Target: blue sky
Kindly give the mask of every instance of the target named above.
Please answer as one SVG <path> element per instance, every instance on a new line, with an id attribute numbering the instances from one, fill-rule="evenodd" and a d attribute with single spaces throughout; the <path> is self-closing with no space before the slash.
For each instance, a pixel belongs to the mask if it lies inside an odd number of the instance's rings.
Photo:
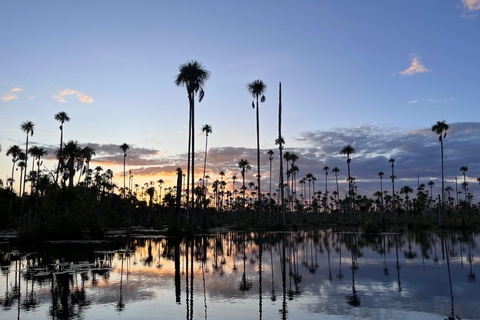
<path id="1" fill-rule="evenodd" d="M 264 150 L 275 149 L 274 141 L 277 134 L 278 82 L 282 81 L 284 114 L 283 130 L 287 149 L 299 155 L 300 177 L 311 171 L 319 180 L 324 166 L 339 166 L 342 175 L 347 171 L 344 159 L 337 153 L 345 143 L 351 143 L 357 151 L 352 164 L 358 163 L 352 174 L 366 182 L 358 187 L 373 191 L 368 179 L 376 179 L 376 172 L 389 170 L 387 159 L 393 156 L 406 183 L 420 175 L 423 182 L 439 178 L 439 147 L 437 137 L 425 133 L 437 120 L 445 120 L 459 132 L 466 132 L 461 139 L 452 132 L 445 140 L 454 142 L 466 154 L 446 159 L 447 176 L 460 175 L 459 167 L 468 165 L 472 191 L 477 187 L 473 180 L 480 176 L 479 161 L 473 157 L 472 150 L 476 151 L 480 113 L 479 62 L 480 0 L 432 1 L 303 1 L 294 3 L 285 1 L 204 1 L 200 2 L 182 1 L 93 1 L 71 2 L 5 1 L 0 12 L 0 107 L 2 111 L 0 177 L 4 182 L 10 175 L 11 161 L 4 153 L 12 144 L 25 145 L 25 136 L 18 127 L 28 119 L 36 124 L 33 143 L 54 150 L 59 142 L 58 124 L 52 117 L 59 111 L 66 111 L 72 120 L 65 125 L 65 139 L 95 145 L 98 154 L 93 160 L 120 175 L 123 157 L 118 146 L 124 142 L 131 145 L 128 164 L 141 182 L 161 179 L 169 180 L 174 168 L 185 165 L 187 144 L 188 106 L 185 89 L 176 87 L 173 82 L 179 66 L 189 60 L 199 60 L 212 74 L 205 87 L 205 99 L 196 107 L 197 157 L 203 157 L 204 140 L 200 128 L 207 123 L 214 127 L 208 143 L 212 150 L 211 175 L 224 169 L 228 176 L 239 173 L 234 164 L 243 157 L 255 164 L 255 116 L 246 84 L 260 78 L 267 84 L 266 102 L 260 106 L 261 146 Z M 400 143 L 405 135 L 409 136 L 410 150 Z M 323 142 L 334 136 L 334 145 L 326 148 Z M 379 146 L 365 142 L 365 137 L 378 142 Z M 53 168 L 54 161 L 45 161 L 47 168 Z M 268 161 L 266 155 L 262 161 L 267 171 Z M 438 148 L 428 153 L 429 143 Z"/>

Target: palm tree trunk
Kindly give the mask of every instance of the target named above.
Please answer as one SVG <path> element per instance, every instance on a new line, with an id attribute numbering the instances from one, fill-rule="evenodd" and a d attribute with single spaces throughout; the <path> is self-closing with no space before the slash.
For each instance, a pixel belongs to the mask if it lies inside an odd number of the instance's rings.
<path id="1" fill-rule="evenodd" d="M 55 184 L 58 186 L 58 180 L 60 168 L 61 158 L 62 153 L 63 139 L 63 121 L 61 124 L 61 131 L 60 148 L 59 157 L 59 161 L 56 172 Z"/>
<path id="2" fill-rule="evenodd" d="M 28 131 L 27 133 L 26 142 L 25 165 L 25 170 L 23 180 L 23 189 L 21 194 L 22 196 L 25 192 L 26 179 L 27 171 L 28 165 L 27 167 L 28 157 Z M 443 153 L 442 154 L 442 161 L 443 159 Z M 442 168 L 443 168 L 443 161 L 442 163 Z M 442 173 L 443 173 L 443 169 L 442 169 Z M 442 150 L 443 151 L 443 147 Z"/>
<path id="3" fill-rule="evenodd" d="M 259 225 L 260 226 L 262 226 L 262 201 L 261 197 L 260 178 L 260 154 L 259 133 L 259 110 L 258 95 L 257 93 L 256 100 L 257 98 L 256 105 L 257 103 L 256 117 L 257 143 L 257 171 L 258 197 Z"/>
<path id="4" fill-rule="evenodd" d="M 194 126 L 195 128 L 194 122 L 195 124 L 194 117 L 194 97 L 192 92 L 192 124 L 191 122 L 192 148 L 191 152 L 192 158 L 192 164 L 191 168 L 192 172 L 191 178 L 192 184 L 192 199 L 191 203 L 192 209 L 192 222 L 194 217 L 193 217 L 195 209 L 194 194 L 195 185 L 194 170 L 194 162 L 195 154 L 194 150 L 195 144 L 195 139 Z"/>
<path id="5" fill-rule="evenodd" d="M 282 205 L 281 203 L 282 209 L 282 225 L 285 225 L 285 216 L 284 195 L 284 189 L 283 185 L 284 181 L 283 176 L 283 147 L 281 131 L 281 124 L 282 122 L 281 117 L 282 113 L 281 86 L 281 81 L 279 84 L 279 121 L 278 128 L 279 132 L 278 139 L 279 144 L 280 164 L 280 194 Z M 283 252 L 285 255 L 285 245 L 283 248 Z M 283 269 L 283 275 L 285 275 L 285 269 Z M 285 285 L 284 288 L 285 290 Z"/>
<path id="6" fill-rule="evenodd" d="M 191 155 L 190 157 L 191 151 L 191 131 L 192 125 L 191 127 L 192 119 L 192 93 L 189 93 L 189 101 L 190 105 L 189 110 L 189 119 L 188 148 L 187 159 L 188 157 L 187 164 L 187 176 L 186 197 L 186 206 L 187 210 L 186 211 L 187 219 L 188 221 L 189 213 L 189 205 L 190 199 L 189 195 L 190 181 L 190 165 Z"/>

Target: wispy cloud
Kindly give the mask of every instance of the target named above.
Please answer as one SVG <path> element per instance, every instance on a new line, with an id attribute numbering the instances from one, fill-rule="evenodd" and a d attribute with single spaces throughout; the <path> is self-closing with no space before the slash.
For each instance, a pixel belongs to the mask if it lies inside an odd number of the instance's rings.
<path id="1" fill-rule="evenodd" d="M 464 6 L 467 10 L 472 11 L 480 10 L 480 0 L 462 0 L 462 2 Z"/>
<path id="2" fill-rule="evenodd" d="M 5 102 L 9 102 L 10 101 L 19 98 L 15 95 L 13 95 L 9 93 L 7 93 L 3 95 L 1 99 L 2 100 Z"/>
<path id="3" fill-rule="evenodd" d="M 402 76 L 411 76 L 418 73 L 423 73 L 430 72 L 430 70 L 426 69 L 422 63 L 421 64 L 420 58 L 417 54 L 413 53 L 411 55 L 411 66 L 408 68 L 404 70 L 399 72 Z"/>
<path id="4" fill-rule="evenodd" d="M 1 100 L 5 102 L 9 102 L 9 101 L 17 99 L 19 97 L 15 94 L 11 94 L 14 92 L 18 92 L 23 90 L 22 88 L 16 87 L 17 88 L 12 88 L 8 93 L 4 94 L 1 98 Z"/>
<path id="5" fill-rule="evenodd" d="M 420 101 L 418 100 L 411 100 L 413 101 L 409 101 L 409 103 L 416 103 Z"/>
<path id="6" fill-rule="evenodd" d="M 62 103 L 67 103 L 68 101 L 69 100 L 65 97 L 73 95 L 80 101 L 86 103 L 93 103 L 94 99 L 86 95 L 75 90 L 69 89 L 65 89 L 61 91 L 60 91 L 58 95 L 54 95 L 53 98 L 58 101 Z"/>

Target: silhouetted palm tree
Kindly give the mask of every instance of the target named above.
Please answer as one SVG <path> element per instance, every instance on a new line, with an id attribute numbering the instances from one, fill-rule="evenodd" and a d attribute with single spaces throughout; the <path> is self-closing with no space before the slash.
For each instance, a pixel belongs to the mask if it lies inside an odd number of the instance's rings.
<path id="1" fill-rule="evenodd" d="M 465 187 L 463 188 L 465 193 L 465 201 L 467 201 L 467 190 L 466 185 L 467 187 L 466 176 L 466 172 L 468 171 L 468 167 L 466 166 L 462 166 L 460 169 L 460 171 L 462 171 L 464 178 L 464 183 L 461 185 Z"/>
<path id="2" fill-rule="evenodd" d="M 246 188 L 245 183 L 245 177 L 246 171 L 251 169 L 251 167 L 249 164 L 248 160 L 244 159 L 241 159 L 238 164 L 239 168 L 241 169 L 241 173 L 243 181 L 243 185 L 242 190 L 244 191 L 243 195 L 244 205 L 245 203 L 245 192 Z"/>
<path id="3" fill-rule="evenodd" d="M 212 128 L 210 125 L 206 124 L 202 127 L 202 132 L 205 132 L 206 137 L 205 152 L 204 165 L 203 180 L 202 178 L 203 187 L 205 187 L 205 181 L 206 167 L 207 155 L 208 137 L 209 134 L 212 133 Z"/>
<path id="4" fill-rule="evenodd" d="M 192 187 L 192 207 L 194 203 L 194 149 L 195 145 L 194 140 L 195 139 L 194 128 L 195 123 L 194 121 L 195 117 L 194 98 L 197 93 L 199 93 L 199 102 L 201 102 L 204 96 L 204 91 L 203 86 L 210 76 L 210 72 L 205 69 L 202 64 L 196 61 L 190 61 L 179 66 L 179 73 L 174 81 L 177 86 L 185 86 L 187 90 L 189 105 L 189 128 L 188 151 L 188 162 L 187 175 L 190 176 L 190 159 L 191 161 Z M 189 186 L 187 181 L 187 207 L 189 202 Z M 189 158 L 191 153 L 191 159 Z"/>
<path id="5" fill-rule="evenodd" d="M 391 163 L 392 173 L 391 178 L 390 176 L 392 183 L 392 209 L 395 214 L 396 207 L 395 194 L 394 187 L 394 183 L 396 176 L 395 178 L 394 171 L 394 166 L 395 160 L 396 159 L 392 158 L 387 162 Z"/>
<path id="6" fill-rule="evenodd" d="M 384 172 L 380 171 L 379 173 L 378 171 L 378 175 L 380 179 L 380 183 L 381 191 L 380 189 L 381 195 L 381 199 L 382 211 L 384 207 L 383 192 L 383 180 Z"/>
<path id="7" fill-rule="evenodd" d="M 272 166 L 273 154 L 274 154 L 273 150 L 269 150 L 268 152 L 269 158 L 269 164 L 270 168 L 269 170 L 270 184 L 269 188 L 270 200 L 269 205 L 270 203 L 270 210 L 271 208 L 271 198 L 272 190 L 271 192 L 272 175 Z"/>
<path id="8" fill-rule="evenodd" d="M 351 199 L 353 195 L 352 192 L 352 182 L 350 172 L 350 163 L 351 161 L 350 154 L 352 154 L 356 151 L 354 149 L 351 145 L 347 144 L 349 145 L 344 146 L 342 150 L 341 149 L 340 154 L 343 154 L 347 155 L 348 176 L 349 188 L 349 206 L 351 210 L 352 201 Z"/>
<path id="9" fill-rule="evenodd" d="M 332 170 L 332 171 L 335 175 L 336 182 L 337 196 L 336 194 L 337 199 L 337 203 L 339 200 L 339 194 L 338 177 L 338 173 L 341 171 L 337 168 L 339 167 L 334 167 Z"/>
<path id="10" fill-rule="evenodd" d="M 14 171 L 16 162 L 19 160 L 19 156 L 21 152 L 21 150 L 19 146 L 18 145 L 14 145 L 8 149 L 6 155 L 8 156 L 12 156 L 12 162 L 13 162 L 11 179 L 11 185 L 10 185 L 12 192 L 13 190 L 14 176 Z"/>
<path id="11" fill-rule="evenodd" d="M 65 166 L 68 171 L 69 184 L 69 188 L 73 188 L 75 171 L 75 165 L 79 160 L 83 159 L 84 154 L 83 153 L 83 146 L 76 141 L 71 140 L 65 144 L 65 142 L 62 148 L 62 152 L 58 151 L 57 156 L 67 160 L 67 162 Z"/>
<path id="12" fill-rule="evenodd" d="M 22 195 L 25 191 L 25 185 L 27 173 L 28 163 L 28 138 L 29 134 L 33 137 L 35 124 L 34 123 L 30 121 L 26 121 L 21 124 L 21 129 L 25 134 L 26 132 L 26 147 L 25 156 L 26 154 L 25 163 L 25 171 L 23 179 L 23 189 L 21 193 Z"/>
<path id="13" fill-rule="evenodd" d="M 124 164 L 123 177 L 124 179 L 123 196 L 125 199 L 125 188 L 126 184 L 125 180 L 126 172 L 126 160 L 127 152 L 130 148 L 130 146 L 128 144 L 124 143 L 120 146 L 120 148 L 124 153 Z"/>
<path id="14" fill-rule="evenodd" d="M 62 111 L 55 114 L 54 119 L 60 122 L 61 124 L 59 128 L 61 132 L 60 143 L 60 154 L 62 154 L 63 140 L 63 126 L 64 122 L 68 122 L 71 120 L 70 119 L 67 113 Z M 59 163 L 56 172 L 55 182 L 58 186 L 58 181 L 59 171 L 61 166 L 60 162 L 64 161 L 62 160 L 64 159 L 59 159 Z"/>
<path id="15" fill-rule="evenodd" d="M 443 148 L 443 139 L 446 137 L 447 133 L 446 131 L 449 129 L 449 125 L 447 124 L 445 120 L 441 121 L 437 121 L 437 123 L 432 126 L 432 132 L 435 132 L 438 136 L 439 134 L 439 140 L 441 144 L 441 160 L 442 180 L 442 195 L 441 193 L 442 201 L 442 206 L 444 203 L 445 194 L 444 189 L 445 189 L 444 182 L 444 169 Z"/>
<path id="16" fill-rule="evenodd" d="M 83 158 L 85 159 L 86 167 L 86 175 L 84 180 L 86 183 L 87 188 L 90 174 L 89 164 L 91 160 L 91 159 L 96 153 L 94 148 L 90 146 L 85 146 L 83 149 Z"/>
<path id="17" fill-rule="evenodd" d="M 260 180 L 261 177 L 260 172 L 260 154 L 259 131 L 259 96 L 260 98 L 260 102 L 265 102 L 265 98 L 264 93 L 266 89 L 266 86 L 262 80 L 256 80 L 247 85 L 247 89 L 252 95 L 254 99 L 252 103 L 252 107 L 255 108 L 256 106 L 256 121 L 257 143 L 257 174 L 258 196 L 259 223 L 259 225 L 262 225 L 262 208 Z"/>

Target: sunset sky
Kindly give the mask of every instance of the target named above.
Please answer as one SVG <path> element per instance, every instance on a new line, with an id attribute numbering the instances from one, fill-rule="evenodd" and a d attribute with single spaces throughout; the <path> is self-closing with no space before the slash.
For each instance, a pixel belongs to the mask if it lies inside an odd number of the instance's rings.
<path id="1" fill-rule="evenodd" d="M 36 124 L 29 144 L 48 148 L 51 160 L 60 140 L 59 123 L 53 119 L 56 112 L 66 111 L 72 120 L 64 125 L 65 141 L 74 140 L 97 149 L 92 166 L 100 165 L 115 172 L 117 185 L 122 186 L 123 154 L 118 145 L 129 143 L 127 167 L 135 176 L 134 183 L 172 179 L 176 167 L 186 170 L 188 127 L 188 103 L 185 88 L 175 86 L 174 81 L 180 64 L 195 59 L 212 74 L 206 84 L 204 101 L 196 104 L 196 157 L 203 160 L 205 143 L 201 128 L 208 123 L 214 129 L 209 138 L 209 173 L 214 180 L 222 169 L 228 178 L 240 173 L 237 164 L 240 159 L 248 159 L 252 165 L 247 181 L 254 181 L 256 144 L 255 115 L 246 85 L 259 78 L 267 84 L 266 102 L 260 105 L 260 129 L 263 181 L 268 182 L 268 149 L 278 152 L 274 142 L 277 137 L 278 85 L 282 81 L 283 129 L 286 150 L 298 154 L 299 179 L 311 171 L 323 187 L 324 166 L 339 167 L 341 182 L 345 191 L 346 157 L 338 154 L 344 145 L 351 144 L 356 150 L 351 165 L 359 190 L 370 192 L 378 189 L 378 171 L 384 171 L 386 184 L 391 169 L 387 160 L 394 157 L 399 186 L 406 184 L 416 188 L 417 182 L 440 181 L 440 145 L 430 126 L 443 119 L 451 126 L 445 141 L 445 174 L 451 186 L 455 176 L 461 176 L 460 166 L 469 166 L 470 192 L 477 194 L 480 190 L 475 178 L 480 177 L 480 62 L 480 0 L 424 1 L 237 1 L 7 1 L 0 11 L 0 103 L 2 124 L 0 128 L 0 177 L 5 183 L 11 174 L 11 158 L 6 156 L 7 149 L 15 144 L 25 148 L 25 136 L 19 125 L 28 120 Z M 53 170 L 55 161 L 45 161 L 45 166 Z M 333 174 L 329 173 L 329 188 L 334 186 Z"/>

